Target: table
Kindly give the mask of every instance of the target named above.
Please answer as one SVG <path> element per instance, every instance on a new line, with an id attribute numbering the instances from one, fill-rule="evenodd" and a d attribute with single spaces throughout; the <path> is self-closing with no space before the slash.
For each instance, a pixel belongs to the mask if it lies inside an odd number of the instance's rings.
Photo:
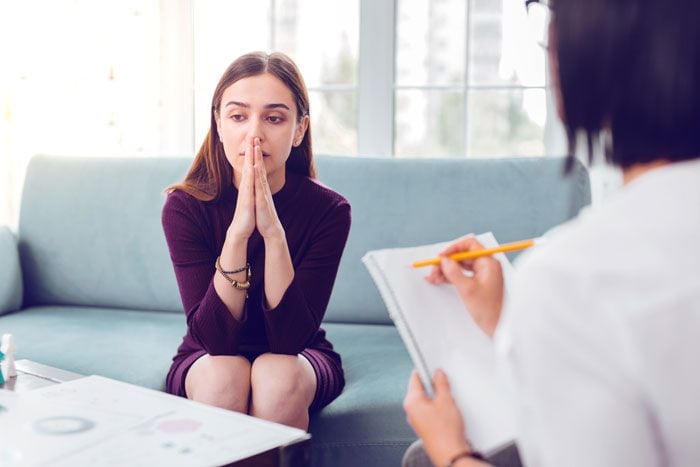
<path id="1" fill-rule="evenodd" d="M 119 394 L 125 394 L 124 400 L 140 401 L 147 407 L 160 404 L 163 408 L 152 417 L 146 416 L 143 423 L 139 422 L 134 425 L 144 433 L 150 429 L 149 441 L 141 442 L 145 437 L 134 434 L 135 430 L 128 422 L 122 428 L 116 427 L 110 442 L 84 443 L 86 456 L 76 459 L 69 457 L 70 465 L 116 465 L 124 462 L 120 455 L 125 450 L 142 449 L 145 459 L 152 461 L 154 453 L 165 453 L 162 448 L 164 441 L 173 440 L 181 446 L 189 442 L 193 452 L 203 450 L 202 446 L 217 447 L 211 435 L 220 427 L 241 431 L 240 424 L 244 424 L 244 432 L 269 430 L 271 438 L 285 440 L 275 447 L 226 465 L 241 467 L 255 466 L 266 467 L 301 467 L 310 465 L 310 435 L 284 426 L 213 408 L 148 389 L 96 376 L 88 377 L 28 360 L 18 360 L 16 364 L 18 375 L 0 387 L 16 394 L 16 400 L 31 398 L 31 407 L 40 407 L 45 404 L 46 419 L 57 418 L 53 405 L 45 403 L 56 401 L 58 407 L 66 403 L 74 408 L 70 415 L 90 414 L 92 407 L 98 416 L 104 416 L 105 401 L 99 400 L 102 395 L 115 407 L 116 419 L 124 413 L 125 402 L 119 411 Z M 176 412 L 181 421 L 194 417 L 202 422 L 201 437 L 183 442 L 176 434 L 170 438 L 155 429 Z M 42 437 L 36 436 L 32 439 L 15 436 L 14 442 L 6 444 L 18 448 L 23 442 L 36 444 Z M 107 417 L 100 420 L 99 426 L 109 425 L 114 419 Z M 36 411 L 29 415 L 29 424 L 36 423 Z M 0 459 L 9 455 L 0 448 Z M 196 458 L 190 458 L 189 465 L 196 465 Z M 89 399 L 90 403 L 81 408 L 80 403 Z M 47 439 L 46 450 L 53 440 Z M 3 421 L 9 424 L 7 416 Z M 60 454 L 62 446 L 56 451 Z"/>
<path id="2" fill-rule="evenodd" d="M 5 383 L 0 385 L 0 388 L 14 391 L 19 393 L 77 379 L 83 377 L 83 375 L 45 365 L 25 359 L 15 361 L 17 372 L 17 378 L 8 378 Z"/>

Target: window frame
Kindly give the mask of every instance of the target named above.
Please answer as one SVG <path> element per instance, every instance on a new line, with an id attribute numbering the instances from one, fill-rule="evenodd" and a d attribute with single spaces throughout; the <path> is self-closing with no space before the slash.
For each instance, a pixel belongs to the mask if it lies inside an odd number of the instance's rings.
<path id="1" fill-rule="evenodd" d="M 557 112 L 548 78 L 544 86 L 469 84 L 468 79 L 461 85 L 397 85 L 395 77 L 396 69 L 396 37 L 398 0 L 359 0 L 359 34 L 357 83 L 353 85 L 332 85 L 310 86 L 309 92 L 357 92 L 357 154 L 381 157 L 397 157 L 395 151 L 396 119 L 395 108 L 396 90 L 462 91 L 463 95 L 463 114 L 464 148 L 456 157 L 482 157 L 468 154 L 467 127 L 471 116 L 469 110 L 469 96 L 471 92 L 485 90 L 522 91 L 530 89 L 540 89 L 545 91 L 547 112 L 544 128 L 544 156 L 562 155 L 566 148 L 566 137 L 562 126 L 556 117 Z M 160 31 L 162 44 L 177 44 L 178 54 L 163 54 L 163 76 L 167 77 L 168 84 L 162 79 L 165 96 L 174 96 L 193 91 L 194 71 L 194 0 L 160 0 L 161 10 L 167 26 Z M 198 143 L 195 139 L 194 102 L 184 103 L 165 98 L 161 126 L 163 130 L 162 147 L 165 153 L 177 152 L 177 147 L 189 152 L 196 151 Z M 277 0 L 270 0 L 270 13 L 268 20 L 272 26 L 268 38 L 269 50 L 273 47 L 276 39 L 275 16 Z M 466 51 L 465 76 L 469 76 L 470 33 L 465 29 Z M 472 0 L 466 0 L 466 24 L 470 25 Z M 172 73 L 179 67 L 180 73 Z"/>

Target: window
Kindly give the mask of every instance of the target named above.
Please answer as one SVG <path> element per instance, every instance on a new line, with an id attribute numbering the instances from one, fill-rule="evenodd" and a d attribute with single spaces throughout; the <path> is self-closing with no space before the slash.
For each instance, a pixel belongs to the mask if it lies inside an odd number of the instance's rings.
<path id="1" fill-rule="evenodd" d="M 192 4 L 194 21 L 195 141 L 199 144 L 207 130 L 211 94 L 220 75 L 231 60 L 243 53 L 254 50 L 279 50 L 289 54 L 300 66 L 310 91 L 314 146 L 317 153 L 423 157 L 482 157 L 543 155 L 551 150 L 544 145 L 554 134 L 545 74 L 545 53 L 525 35 L 525 6 L 519 2 L 499 0 L 271 0 L 252 2 L 232 2 L 228 0 L 199 0 Z"/>
<path id="2" fill-rule="evenodd" d="M 161 85 L 160 60 L 161 56 L 160 31 L 161 14 L 158 0 L 105 0 L 98 2 L 67 0 L 38 1 L 29 0 L 18 2 L 0 2 L 0 101 L 2 108 L 0 119 L 0 224 L 16 225 L 21 189 L 28 159 L 35 154 L 86 156 L 120 155 L 125 156 L 153 156 L 160 152 L 160 93 Z"/>
<path id="3" fill-rule="evenodd" d="M 96 3 L 84 0 L 25 1 L 0 3 L 0 60 L 0 100 L 4 108 L 0 120 L 0 223 L 16 224 L 22 180 L 28 158 L 37 153 L 88 156 L 114 155 L 125 156 L 190 155 L 198 149 L 208 128 L 210 99 L 220 74 L 236 56 L 254 50 L 282 50 L 298 62 L 310 92 L 315 153 L 410 157 L 484 157 L 561 154 L 565 148 L 563 133 L 556 123 L 546 80 L 544 53 L 525 35 L 525 6 L 517 0 L 106 0 Z"/>
<path id="4" fill-rule="evenodd" d="M 314 145 L 317 152 L 341 154 L 357 154 L 357 82 L 359 30 L 359 0 L 330 1 L 326 0 L 273 0 L 249 2 L 235 2 L 228 0 L 199 0 L 193 3 L 194 28 L 195 142 L 201 142 L 209 127 L 209 109 L 213 92 L 219 78 L 230 62 L 243 53 L 259 50 L 267 51 L 274 50 L 281 51 L 291 56 L 300 68 L 309 89 Z"/>
<path id="5" fill-rule="evenodd" d="M 521 37 L 517 25 L 524 15 L 523 6 L 518 2 L 499 0 L 397 0 L 396 55 L 394 153 L 399 156 L 531 156 L 545 154 L 544 135 L 547 114 L 547 99 L 544 60 L 544 52 Z M 529 62 L 516 63 L 517 56 L 526 56 Z"/>

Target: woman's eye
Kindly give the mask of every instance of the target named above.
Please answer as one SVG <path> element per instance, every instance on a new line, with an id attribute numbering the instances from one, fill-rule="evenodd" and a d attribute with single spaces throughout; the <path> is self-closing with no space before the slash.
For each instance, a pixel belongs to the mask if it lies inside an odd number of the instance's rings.
<path id="1" fill-rule="evenodd" d="M 279 116 L 268 116 L 268 120 L 269 122 L 274 124 L 281 123 L 283 120 L 283 118 Z"/>
<path id="2" fill-rule="evenodd" d="M 229 117 L 234 121 L 239 122 L 244 120 L 245 118 L 245 116 L 241 114 L 234 114 Z"/>

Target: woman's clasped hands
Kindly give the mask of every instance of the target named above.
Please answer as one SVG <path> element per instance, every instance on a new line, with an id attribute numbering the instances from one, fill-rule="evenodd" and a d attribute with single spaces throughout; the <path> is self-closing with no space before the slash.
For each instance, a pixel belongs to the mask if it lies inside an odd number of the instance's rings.
<path id="1" fill-rule="evenodd" d="M 238 198 L 233 219 L 227 233 L 230 238 L 241 240 L 247 240 L 256 228 L 260 234 L 265 240 L 284 236 L 284 230 L 277 214 L 268 181 L 260 139 L 256 137 L 247 141 L 244 157 L 244 162 L 238 190 Z"/>

